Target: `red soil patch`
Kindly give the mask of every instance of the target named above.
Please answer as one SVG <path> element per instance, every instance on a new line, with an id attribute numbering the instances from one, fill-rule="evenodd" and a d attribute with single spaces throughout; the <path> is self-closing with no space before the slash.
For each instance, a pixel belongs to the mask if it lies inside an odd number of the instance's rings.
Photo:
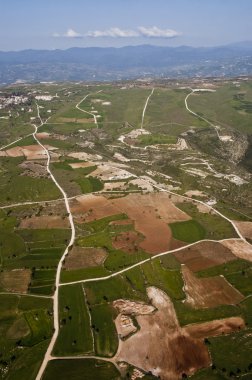
<path id="1" fill-rule="evenodd" d="M 138 315 L 135 317 L 140 328 L 136 333 L 124 341 L 120 341 L 118 352 L 115 359 L 119 361 L 124 361 L 147 372 L 151 371 L 154 375 L 166 380 L 176 380 L 181 379 L 182 373 L 192 374 L 199 369 L 210 365 L 210 359 L 208 351 L 203 342 L 192 338 L 180 328 L 172 302 L 167 295 L 157 288 L 148 288 L 148 295 L 157 310 L 153 313 L 146 315 Z M 155 291 L 150 290 L 155 289 Z"/>
<path id="2" fill-rule="evenodd" d="M 244 319 L 237 317 L 225 318 L 227 319 L 218 320 L 197 324 L 187 325 L 184 329 L 188 334 L 195 338 L 199 339 L 203 339 L 206 337 L 213 337 L 225 334 L 229 334 L 240 329 L 245 327 Z"/>
<path id="3" fill-rule="evenodd" d="M 75 214 L 76 221 L 80 223 L 94 220 L 117 214 L 124 213 L 134 222 L 136 231 L 140 232 L 145 238 L 140 244 L 140 247 L 150 253 L 154 254 L 166 251 L 171 248 L 172 235 L 168 223 L 189 220 L 189 216 L 175 206 L 171 201 L 167 193 L 136 194 L 130 194 L 125 197 L 113 199 L 108 199 L 103 196 L 88 195 L 79 197 L 71 203 L 72 212 Z"/>
<path id="4" fill-rule="evenodd" d="M 124 219 L 122 220 L 118 220 L 112 221 L 111 220 L 110 225 L 120 225 L 118 226 L 123 225 L 129 225 L 134 223 L 129 219 Z"/>
<path id="5" fill-rule="evenodd" d="M 45 150 L 38 144 L 34 145 L 32 145 L 19 147 L 19 146 L 8 149 L 6 152 L 10 157 L 17 157 L 24 156 L 29 160 L 41 159 L 45 159 L 47 158 Z M 47 145 L 44 146 L 49 150 L 53 150 L 57 149 L 57 148 Z"/>
<path id="6" fill-rule="evenodd" d="M 66 256 L 64 267 L 68 270 L 73 270 L 82 268 L 93 267 L 101 265 L 105 260 L 107 256 L 107 252 L 104 249 L 100 248 L 90 248 L 74 247 L 71 251 L 69 255 Z"/>
<path id="7" fill-rule="evenodd" d="M 240 221 L 234 221 L 235 225 L 236 225 L 240 232 L 245 238 L 252 239 L 252 222 Z"/>
<path id="8" fill-rule="evenodd" d="M 46 132 L 39 132 L 41 133 L 37 133 L 36 136 L 38 139 L 45 139 L 50 138 L 50 134 Z"/>
<path id="9" fill-rule="evenodd" d="M 4 271 L 0 273 L 0 284 L 6 291 L 22 293 L 27 293 L 29 282 L 30 284 L 31 274 L 31 270 L 29 269 L 17 269 L 19 270 Z"/>
<path id="10" fill-rule="evenodd" d="M 128 253 L 135 253 L 140 249 L 138 248 L 140 241 L 144 238 L 136 232 L 134 231 L 128 231 L 120 234 L 114 237 L 112 243 L 114 248 L 122 250 Z"/>
<path id="11" fill-rule="evenodd" d="M 181 328 L 178 322 L 175 310 L 173 304 L 168 296 L 162 291 L 154 287 L 149 287 L 147 291 L 148 296 L 156 311 L 151 310 L 149 305 L 144 305 L 150 309 L 145 309 L 142 304 L 137 310 L 133 302 L 124 300 L 123 306 L 132 305 L 125 311 L 120 309 L 120 312 L 128 316 L 134 315 L 140 328 L 134 334 L 134 326 L 131 319 L 127 322 L 133 334 L 125 340 L 120 340 L 119 343 L 118 351 L 115 357 L 115 361 L 123 361 L 147 372 L 151 371 L 152 374 L 164 380 L 177 380 L 181 379 L 183 372 L 189 376 L 201 368 L 208 367 L 211 363 L 211 359 L 207 348 L 204 342 L 204 338 L 232 332 L 244 327 L 244 321 L 240 318 L 228 318 L 224 320 L 191 325 Z M 118 320 L 116 325 L 118 333 L 122 332 L 123 320 L 118 329 Z M 123 300 L 118 300 L 113 303 L 116 308 L 119 301 L 122 305 Z M 144 312 L 140 312 L 143 308 Z"/>
<path id="12" fill-rule="evenodd" d="M 237 304 L 244 299 L 243 295 L 237 290 L 229 284 L 224 277 L 219 276 L 208 278 L 198 278 L 185 266 L 182 267 L 182 272 L 185 285 L 184 288 L 186 295 L 186 303 L 190 305 L 195 308 L 213 308 L 223 304 L 230 305 Z"/>
<path id="13" fill-rule="evenodd" d="M 51 228 L 70 228 L 69 222 L 68 218 L 63 218 L 59 216 L 51 216 L 46 215 L 42 216 L 33 216 L 29 218 L 22 219 L 19 227 L 23 229 L 41 229 L 46 228 L 44 229 Z"/>
<path id="14" fill-rule="evenodd" d="M 226 247 L 222 244 L 218 242 L 202 242 L 193 246 L 180 251 L 173 254 L 181 264 L 185 264 L 191 271 L 196 272 L 205 269 L 231 261 L 232 261 L 237 259 L 235 255 Z"/>

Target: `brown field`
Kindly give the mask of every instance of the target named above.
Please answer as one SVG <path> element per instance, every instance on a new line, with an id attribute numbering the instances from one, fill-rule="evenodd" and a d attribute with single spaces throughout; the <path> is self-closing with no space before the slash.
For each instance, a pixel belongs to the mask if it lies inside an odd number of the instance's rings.
<path id="1" fill-rule="evenodd" d="M 124 213 L 134 222 L 135 230 L 143 235 L 146 238 L 138 245 L 143 249 L 150 253 L 155 254 L 169 250 L 172 246 L 172 235 L 168 223 L 179 221 L 190 220 L 189 216 L 177 208 L 171 201 L 167 193 L 136 194 L 130 194 L 125 197 L 112 199 L 108 199 L 104 196 L 99 196 L 91 195 L 78 197 L 76 200 L 71 202 L 71 209 L 75 216 L 77 222 L 81 223 L 95 220 L 109 216 Z"/>
<path id="2" fill-rule="evenodd" d="M 121 182 L 121 181 L 119 182 L 108 182 L 104 184 L 104 191 L 105 191 L 124 190 L 127 188 L 126 182 Z"/>
<path id="3" fill-rule="evenodd" d="M 252 246 L 248 243 L 244 241 L 240 240 L 231 239 L 222 242 L 223 246 L 224 246 L 230 249 L 231 251 L 236 257 L 250 261 L 252 261 Z"/>
<path id="4" fill-rule="evenodd" d="M 84 168 L 91 167 L 97 165 L 93 162 L 80 162 L 76 163 L 69 163 L 69 164 L 73 169 Z"/>
<path id="5" fill-rule="evenodd" d="M 132 174 L 129 172 L 123 169 L 117 167 L 113 167 L 108 164 L 102 164 L 98 166 L 97 169 L 90 174 L 91 176 L 96 177 L 104 181 L 113 180 L 122 180 L 127 179 L 132 177 Z"/>
<path id="6" fill-rule="evenodd" d="M 195 308 L 213 308 L 223 304 L 230 305 L 237 304 L 243 300 L 244 298 L 240 292 L 230 285 L 224 277 L 219 276 L 208 278 L 197 278 L 184 264 L 182 267 L 182 273 L 184 281 L 184 288 L 186 295 L 186 303 L 190 305 Z"/>
<path id="7" fill-rule="evenodd" d="M 231 261 L 236 260 L 236 256 L 226 247 L 222 244 L 218 242 L 200 242 L 192 247 L 186 248 L 184 250 L 177 252 L 173 254 L 181 264 L 185 264 L 191 271 L 195 272 L 209 268 L 218 265 Z"/>
<path id="8" fill-rule="evenodd" d="M 103 264 L 108 255 L 106 251 L 104 249 L 100 248 L 86 248 L 78 247 L 74 246 L 69 255 L 66 257 L 64 266 L 67 270 L 71 270 L 90 267 L 99 266 L 99 265 Z"/>
<path id="9" fill-rule="evenodd" d="M 42 178 L 46 178 L 48 177 L 48 173 L 46 169 L 46 161 L 40 161 L 24 161 L 18 166 L 25 170 L 23 172 L 21 175 L 26 175 L 34 178 L 38 178 L 38 177 Z"/>
<path id="10" fill-rule="evenodd" d="M 63 218 L 59 216 L 44 215 L 42 216 L 33 216 L 29 218 L 26 218 L 22 219 L 19 227 L 23 229 L 30 229 L 57 228 L 70 228 L 69 222 L 68 218 Z"/>
<path id="11" fill-rule="evenodd" d="M 112 242 L 113 246 L 115 249 L 119 249 L 128 253 L 135 253 L 139 250 L 138 245 L 139 247 L 139 244 L 143 238 L 141 235 L 134 231 L 128 231 L 120 234 L 114 237 Z"/>
<path id="12" fill-rule="evenodd" d="M 118 220 L 112 221 L 108 224 L 113 225 L 126 225 L 133 224 L 133 222 L 129 219 L 124 219 L 122 220 Z"/>
<path id="13" fill-rule="evenodd" d="M 240 317 L 231 317 L 225 319 L 212 321 L 199 324 L 195 324 L 187 325 L 184 329 L 188 334 L 197 339 L 203 339 L 207 337 L 213 337 L 225 334 L 229 334 L 240 329 L 245 327 L 244 320 Z"/>
<path id="14" fill-rule="evenodd" d="M 11 157 L 17 157 L 24 156 L 29 160 L 45 159 L 47 158 L 45 150 L 39 145 L 37 143 L 36 145 L 32 145 L 19 147 L 19 146 L 11 148 L 7 150 L 6 151 L 7 155 Z M 49 145 L 45 145 L 46 148 L 51 151 L 58 149 Z"/>
<path id="15" fill-rule="evenodd" d="M 102 158 L 103 157 L 97 154 L 89 154 L 85 152 L 74 152 L 67 155 L 70 157 L 75 158 L 76 158 L 80 160 L 89 161 L 101 160 Z"/>
<path id="16" fill-rule="evenodd" d="M 7 291 L 21 293 L 27 293 L 29 282 L 30 284 L 31 274 L 31 270 L 29 269 L 17 269 L 19 270 L 4 271 L 0 273 L 0 286 L 2 287 Z"/>
<path id="17" fill-rule="evenodd" d="M 245 238 L 252 239 L 252 222 L 240 221 L 234 221 L 235 225 L 236 225 L 240 232 Z"/>
<path id="18" fill-rule="evenodd" d="M 173 304 L 168 296 L 162 290 L 150 286 L 147 290 L 148 297 L 156 310 L 154 311 L 147 309 L 143 314 L 140 307 L 136 312 L 134 307 L 124 309 L 130 301 L 120 300 L 113 302 L 114 306 L 118 309 L 116 302 L 124 303 L 119 310 L 129 316 L 134 314 L 140 329 L 134 333 L 134 329 L 131 318 L 128 320 L 122 320 L 118 329 L 119 319 L 116 325 L 118 333 L 124 333 L 123 326 L 124 322 L 132 335 L 127 337 L 127 331 L 124 340 L 119 339 L 119 345 L 117 353 L 114 358 L 117 362 L 122 361 L 130 364 L 144 371 L 149 372 L 163 380 L 177 380 L 181 379 L 183 373 L 189 376 L 201 368 L 208 367 L 211 363 L 211 359 L 207 348 L 204 342 L 204 338 L 211 336 L 215 336 L 225 333 L 230 333 L 244 327 L 244 321 L 240 318 L 230 318 L 223 320 L 191 325 L 181 328 L 179 324 Z"/>
<path id="19" fill-rule="evenodd" d="M 45 139 L 50 137 L 50 133 L 44 132 L 39 132 L 41 133 L 37 133 L 36 136 L 38 139 Z"/>
<path id="20" fill-rule="evenodd" d="M 147 372 L 151 371 L 156 376 L 160 376 L 161 379 L 168 380 L 176 380 L 181 379 L 182 373 L 192 374 L 199 369 L 210 365 L 210 359 L 208 351 L 203 342 L 192 338 L 180 328 L 173 305 L 169 297 L 163 292 L 156 288 L 152 287 L 147 289 L 148 296 L 157 310 L 150 314 L 136 316 L 137 322 L 141 328 L 136 333 L 124 341 L 120 340 L 118 351 L 115 358 L 118 361 L 124 361 Z"/>

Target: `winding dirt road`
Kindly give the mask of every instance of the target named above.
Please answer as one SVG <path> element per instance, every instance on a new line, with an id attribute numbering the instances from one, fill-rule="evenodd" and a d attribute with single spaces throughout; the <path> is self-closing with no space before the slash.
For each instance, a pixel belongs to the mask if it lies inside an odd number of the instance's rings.
<path id="1" fill-rule="evenodd" d="M 71 237 L 69 242 L 58 264 L 56 273 L 55 292 L 53 296 L 53 306 L 54 328 L 54 332 L 52 338 L 48 347 L 41 366 L 35 380 L 40 380 L 48 363 L 51 358 L 51 354 L 59 332 L 59 309 L 58 302 L 59 298 L 58 296 L 60 279 L 60 275 L 63 263 L 64 260 L 70 248 L 73 244 L 75 239 L 75 228 L 73 220 L 73 217 L 71 212 L 67 195 L 63 189 L 59 184 L 52 173 L 50 169 L 50 154 L 47 148 L 40 142 L 36 136 L 39 127 L 43 126 L 47 121 L 43 122 L 40 116 L 39 106 L 37 105 L 38 118 L 40 119 L 41 123 L 39 126 L 34 125 L 35 130 L 33 136 L 35 140 L 44 150 L 47 156 L 47 160 L 46 169 L 54 183 L 60 191 L 62 193 L 68 215 L 69 220 L 71 228 Z"/>

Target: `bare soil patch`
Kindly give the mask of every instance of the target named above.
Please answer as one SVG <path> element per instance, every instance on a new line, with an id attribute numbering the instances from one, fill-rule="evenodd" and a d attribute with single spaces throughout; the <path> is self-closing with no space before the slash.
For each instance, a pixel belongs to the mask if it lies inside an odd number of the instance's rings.
<path id="1" fill-rule="evenodd" d="M 142 302 L 137 302 L 128 300 L 120 299 L 113 302 L 113 307 L 115 308 L 121 313 L 128 315 L 142 315 L 151 314 L 154 310 L 155 312 L 155 307 L 151 305 L 148 305 Z"/>
<path id="2" fill-rule="evenodd" d="M 181 379 L 182 373 L 192 374 L 197 370 L 210 364 L 210 359 L 208 351 L 203 342 L 192 338 L 180 328 L 172 302 L 166 294 L 157 288 L 149 287 L 147 291 L 148 296 L 157 310 L 149 314 L 136 316 L 137 322 L 141 328 L 136 333 L 123 341 L 121 339 L 116 357 L 116 361 L 124 361 L 147 372 L 151 371 L 155 376 L 159 376 L 165 380 L 176 380 Z"/>
<path id="3" fill-rule="evenodd" d="M 132 174 L 125 170 L 105 164 L 101 164 L 103 165 L 99 165 L 98 168 L 94 171 L 93 171 L 91 175 L 94 177 L 96 177 L 104 181 L 116 180 L 120 180 L 127 179 L 133 176 L 132 175 Z"/>
<path id="4" fill-rule="evenodd" d="M 240 329 L 245 327 L 244 320 L 240 317 L 231 317 L 225 319 L 212 321 L 198 324 L 187 325 L 184 329 L 188 334 L 195 338 L 199 339 L 203 339 L 206 337 L 213 337 L 225 334 L 229 334 Z"/>
<path id="5" fill-rule="evenodd" d="M 208 278 L 197 278 L 186 266 L 182 266 L 182 271 L 184 282 L 184 288 L 186 295 L 186 303 L 190 305 L 195 308 L 212 308 L 216 307 L 220 305 L 229 305 L 236 304 L 240 302 L 244 299 L 243 295 L 237 290 L 229 284 L 224 277 L 219 276 Z"/>
<path id="6" fill-rule="evenodd" d="M 171 201 L 168 194 L 163 193 L 137 194 L 130 194 L 125 197 L 112 199 L 108 199 L 104 196 L 97 196 L 93 195 L 77 197 L 75 201 L 71 201 L 71 207 L 77 222 L 81 223 L 98 219 L 117 214 L 124 213 L 134 222 L 135 230 L 146 238 L 138 245 L 143 249 L 150 253 L 155 254 L 169 250 L 172 244 L 172 235 L 168 223 L 179 221 L 189 220 L 190 218 L 187 214 L 177 208 Z"/>
<path id="7" fill-rule="evenodd" d="M 68 154 L 69 157 L 76 158 L 80 160 L 88 161 L 92 161 L 101 160 L 102 158 L 103 157 L 97 154 L 90 154 L 83 152 L 75 152 L 73 153 Z"/>
<path id="8" fill-rule="evenodd" d="M 37 143 L 36 145 L 32 145 L 19 147 L 19 146 L 11 148 L 7 150 L 6 151 L 7 155 L 11 157 L 17 157 L 24 156 L 29 160 L 46 159 L 47 157 L 45 150 L 39 145 Z M 49 145 L 45 145 L 46 148 L 50 151 L 52 151 L 58 149 Z"/>
<path id="9" fill-rule="evenodd" d="M 206 197 L 206 193 L 205 195 L 202 191 L 196 190 L 190 190 L 186 192 L 185 195 L 189 197 L 197 196 L 200 197 Z"/>
<path id="10" fill-rule="evenodd" d="M 68 164 L 74 169 L 83 168 L 91 167 L 97 165 L 93 162 L 80 162 L 76 163 L 72 163 Z"/>
<path id="11" fill-rule="evenodd" d="M 242 221 L 234 221 L 235 224 L 243 236 L 244 237 L 250 239 L 252 239 L 252 222 Z"/>
<path id="12" fill-rule="evenodd" d="M 130 253 L 136 253 L 139 249 L 139 244 L 143 238 L 140 234 L 134 231 L 128 231 L 120 234 L 114 237 L 112 242 L 113 246 L 115 249 L 119 249 L 125 252 Z"/>
<path id="13" fill-rule="evenodd" d="M 208 213 L 206 214 L 210 213 L 211 209 L 209 206 L 203 204 L 197 203 L 196 206 L 199 212 L 204 213 Z"/>
<path id="14" fill-rule="evenodd" d="M 30 284 L 31 274 L 31 270 L 29 269 L 17 269 L 19 270 L 4 271 L 0 273 L 0 285 L 7 291 L 21 293 L 27 293 L 29 282 Z"/>
<path id="15" fill-rule="evenodd" d="M 222 242 L 223 246 L 224 246 L 230 249 L 231 251 L 236 257 L 250 261 L 252 261 L 252 246 L 248 243 L 244 241 L 240 240 L 231 239 Z"/>
<path id="16" fill-rule="evenodd" d="M 45 215 L 41 216 L 33 216 L 29 218 L 22 219 L 19 227 L 23 229 L 41 229 L 46 228 L 44 229 L 57 228 L 70 228 L 69 222 L 68 218 L 64 218 L 60 216 L 54 216 Z"/>
<path id="17" fill-rule="evenodd" d="M 50 133 L 44 132 L 40 132 L 36 134 L 36 137 L 39 139 L 46 139 L 50 137 Z"/>
<path id="18" fill-rule="evenodd" d="M 121 213 L 120 209 L 114 206 L 112 202 L 103 196 L 98 196 L 91 194 L 83 195 L 75 199 L 70 201 L 71 209 L 74 215 L 75 219 L 77 223 L 89 222 L 109 216 L 115 215 Z"/>
<path id="19" fill-rule="evenodd" d="M 92 267 L 98 266 L 103 264 L 108 255 L 106 251 L 104 249 L 100 248 L 86 248 L 78 247 L 74 246 L 69 255 L 66 257 L 64 266 L 67 270 L 71 270 L 83 268 Z"/>
<path id="20" fill-rule="evenodd" d="M 29 176 L 33 178 L 46 178 L 48 177 L 48 173 L 46 169 L 46 161 L 37 161 L 39 162 L 33 161 L 24 161 L 18 166 L 25 170 L 24 171 L 24 172 L 20 174 L 23 175 Z"/>
<path id="21" fill-rule="evenodd" d="M 104 184 L 104 191 L 117 191 L 117 190 L 119 191 L 126 190 L 127 187 L 126 182 L 108 182 Z"/>
<path id="22" fill-rule="evenodd" d="M 115 320 L 116 330 L 117 328 L 118 337 L 121 339 L 123 339 L 136 332 L 137 331 L 137 327 L 135 326 L 131 317 L 127 315 L 121 314 L 119 314 Z"/>
<path id="23" fill-rule="evenodd" d="M 231 252 L 231 250 L 226 247 L 221 243 L 217 242 L 202 242 L 173 254 L 181 264 L 185 264 L 191 271 L 195 272 L 209 268 L 218 265 L 231 261 L 236 260 L 236 256 Z"/>
<path id="24" fill-rule="evenodd" d="M 118 220 L 112 221 L 111 220 L 110 225 L 129 225 L 134 223 L 129 219 L 122 219 L 124 220 Z"/>

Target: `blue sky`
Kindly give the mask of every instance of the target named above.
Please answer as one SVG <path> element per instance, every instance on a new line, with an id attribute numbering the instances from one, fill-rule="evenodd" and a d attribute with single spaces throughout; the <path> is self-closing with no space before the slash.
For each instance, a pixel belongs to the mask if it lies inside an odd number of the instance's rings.
<path id="1" fill-rule="evenodd" d="M 67 48 L 75 46 L 112 46 L 116 47 L 128 45 L 149 44 L 172 46 L 186 45 L 197 46 L 210 46 L 226 44 L 234 42 L 252 40 L 252 0 L 122 0 L 0 0 L 1 21 L 0 26 L 0 50 L 20 50 L 29 48 L 44 49 Z"/>

